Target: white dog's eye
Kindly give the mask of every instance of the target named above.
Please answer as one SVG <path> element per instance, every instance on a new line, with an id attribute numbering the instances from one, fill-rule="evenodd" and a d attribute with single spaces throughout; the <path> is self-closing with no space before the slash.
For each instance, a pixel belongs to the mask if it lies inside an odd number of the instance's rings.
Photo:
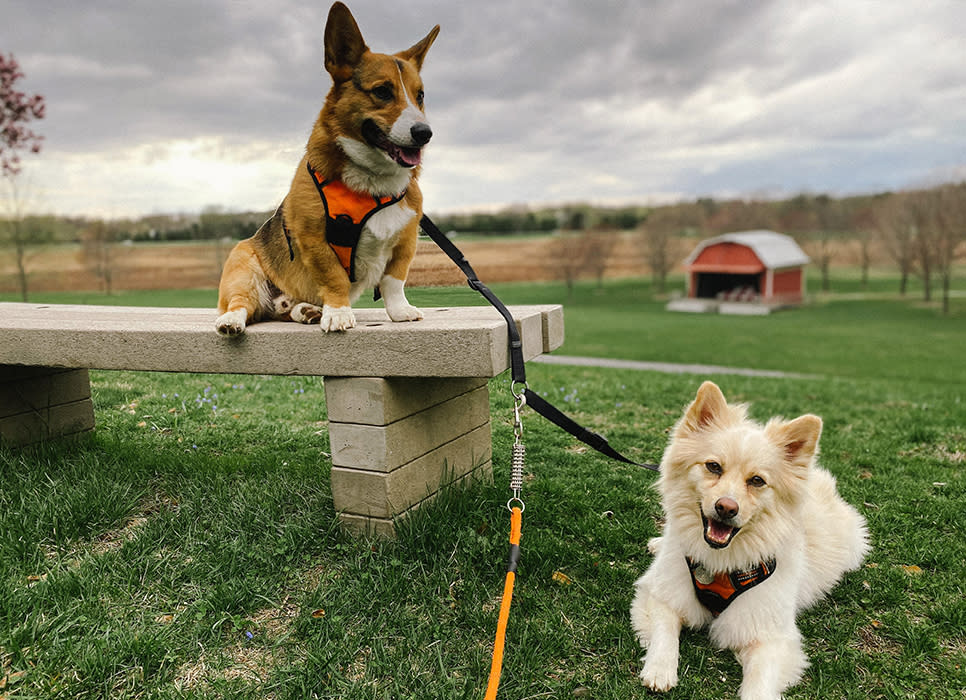
<path id="1" fill-rule="evenodd" d="M 751 486 L 758 488 L 762 487 L 766 485 L 766 481 L 759 475 L 755 475 L 749 479 L 747 483 Z"/>
<path id="2" fill-rule="evenodd" d="M 723 470 L 721 466 L 718 462 L 714 461 L 708 461 L 704 464 L 706 468 L 710 473 L 718 475 L 722 474 Z"/>

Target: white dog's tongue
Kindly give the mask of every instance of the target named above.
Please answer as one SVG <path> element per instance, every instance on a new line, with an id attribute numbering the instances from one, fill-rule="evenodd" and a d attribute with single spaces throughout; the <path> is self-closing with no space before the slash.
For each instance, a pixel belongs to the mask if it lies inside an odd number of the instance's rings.
<path id="1" fill-rule="evenodd" d="M 727 544 L 734 528 L 709 517 L 706 534 L 708 539 L 720 544 Z"/>

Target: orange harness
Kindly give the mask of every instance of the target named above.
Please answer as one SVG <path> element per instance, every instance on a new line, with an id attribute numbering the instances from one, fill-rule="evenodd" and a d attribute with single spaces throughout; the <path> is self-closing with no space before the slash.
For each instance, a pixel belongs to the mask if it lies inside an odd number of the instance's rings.
<path id="1" fill-rule="evenodd" d="M 405 195 L 405 191 L 395 196 L 377 197 L 368 193 L 355 192 L 339 180 L 326 180 L 307 163 L 308 171 L 312 177 L 323 203 L 326 219 L 326 240 L 339 259 L 351 282 L 355 282 L 355 259 L 356 251 L 365 223 L 377 212 L 402 200 Z"/>
<path id="2" fill-rule="evenodd" d="M 701 564 L 686 557 L 693 585 L 699 602 L 711 612 L 714 617 L 720 615 L 737 596 L 763 582 L 774 573 L 776 566 L 776 559 L 770 559 L 749 570 L 726 572 L 711 575 Z"/>

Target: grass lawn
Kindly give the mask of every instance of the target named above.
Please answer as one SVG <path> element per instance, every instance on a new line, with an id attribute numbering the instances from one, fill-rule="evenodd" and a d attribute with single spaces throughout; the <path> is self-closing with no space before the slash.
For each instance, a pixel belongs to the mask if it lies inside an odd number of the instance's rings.
<path id="1" fill-rule="evenodd" d="M 491 382 L 495 484 L 447 494 L 406 522 L 396 542 L 354 540 L 338 530 L 330 498 L 321 378 L 92 372 L 97 430 L 81 439 L 0 453 L 0 698 L 480 698 L 485 684 L 505 565 L 511 404 L 505 376 Z M 778 369 L 815 375 L 806 379 L 713 376 L 731 400 L 751 401 L 755 418 L 813 412 L 823 416 L 822 462 L 838 477 L 840 490 L 868 519 L 875 547 L 868 562 L 799 620 L 812 666 L 787 698 L 963 698 L 966 657 L 966 481 L 963 466 L 966 454 L 966 302 L 957 296 L 949 318 L 916 301 L 887 297 L 891 280 L 872 298 L 835 297 L 763 319 L 666 314 L 642 281 L 579 285 L 571 302 L 560 285 L 494 285 L 506 303 L 566 302 L 567 354 Z M 599 458 L 529 411 L 524 415 L 528 468 L 521 562 L 509 628 L 501 698 L 647 698 L 636 677 L 641 654 L 627 621 L 633 582 L 651 561 L 643 544 L 658 531 L 659 512 L 651 474 Z M 529 384 L 641 461 L 658 459 L 669 428 L 704 377 L 530 364 Z M 731 655 L 715 649 L 701 632 L 682 635 L 681 684 L 665 698 L 736 697 L 741 671 Z M 47 298 L 40 301 L 213 306 L 213 291 Z M 472 290 L 413 289 L 411 300 L 422 306 L 478 303 Z"/>

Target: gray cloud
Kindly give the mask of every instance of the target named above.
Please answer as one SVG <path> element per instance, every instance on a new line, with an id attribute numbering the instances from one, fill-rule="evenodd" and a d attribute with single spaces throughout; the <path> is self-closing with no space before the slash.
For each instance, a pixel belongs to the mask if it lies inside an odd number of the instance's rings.
<path id="1" fill-rule="evenodd" d="M 964 80 L 966 4 L 953 0 L 924 3 L 882 3 L 866 0 L 833 3 L 753 0 L 710 2 L 595 0 L 466 3 L 432 0 L 386 3 L 382 0 L 349 1 L 372 50 L 392 52 L 410 46 L 438 22 L 443 29 L 424 66 L 429 113 L 436 133 L 423 174 L 428 206 L 448 209 L 525 201 L 595 200 L 811 190 L 853 192 L 905 186 L 939 172 L 959 172 L 966 163 L 966 84 Z M 16 54 L 28 76 L 22 87 L 46 95 L 49 115 L 37 128 L 48 137 L 36 165 L 41 181 L 63 160 L 72 159 L 78 189 L 88 180 L 98 185 L 86 199 L 44 190 L 43 197 L 53 211 L 95 208 L 101 196 L 107 209 L 143 207 L 185 211 L 207 203 L 268 208 L 288 184 L 267 182 L 295 163 L 330 83 L 320 64 L 326 7 L 285 0 L 257 4 L 230 0 L 115 3 L 0 0 L 0 50 Z M 238 193 L 179 176 L 173 149 L 198 173 L 249 163 L 248 182 Z M 156 166 L 154 196 L 124 192 L 125 179 L 143 187 L 140 178 L 119 173 L 140 163 Z"/>

